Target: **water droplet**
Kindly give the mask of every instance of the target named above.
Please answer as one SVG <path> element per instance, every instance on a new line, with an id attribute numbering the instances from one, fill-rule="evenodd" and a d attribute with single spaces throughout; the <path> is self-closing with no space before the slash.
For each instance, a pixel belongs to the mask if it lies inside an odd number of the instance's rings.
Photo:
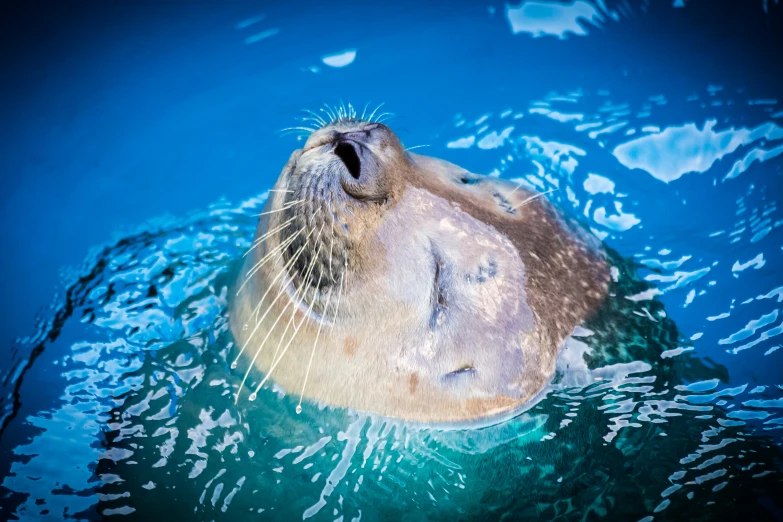
<path id="1" fill-rule="evenodd" d="M 296 413 L 301 415 L 302 409 L 301 405 L 297 405 L 296 409 Z"/>
<path id="2" fill-rule="evenodd" d="M 243 327 L 243 331 L 246 331 L 248 329 L 248 325 L 246 323 Z"/>
<path id="3" fill-rule="evenodd" d="M 250 402 L 251 401 L 255 401 L 256 397 L 257 397 L 256 393 L 252 393 L 249 397 Z"/>
<path id="4" fill-rule="evenodd" d="M 232 362 L 231 366 L 230 366 L 232 370 L 236 369 L 237 367 L 237 362 L 235 361 L 233 362 Z"/>

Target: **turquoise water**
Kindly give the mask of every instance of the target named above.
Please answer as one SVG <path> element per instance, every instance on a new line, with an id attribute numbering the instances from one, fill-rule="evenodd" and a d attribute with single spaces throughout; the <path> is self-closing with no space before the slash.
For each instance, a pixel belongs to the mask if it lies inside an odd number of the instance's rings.
<path id="1" fill-rule="evenodd" d="M 166 88 L 197 66 L 164 37 L 147 46 L 134 25 L 101 50 L 161 56 L 131 64 L 140 78 L 162 78 L 159 94 L 131 82 L 91 98 L 74 123 L 47 116 L 67 129 L 69 153 L 39 137 L 47 159 L 22 170 L 33 177 L 56 161 L 74 167 L 60 172 L 75 185 L 68 207 L 57 207 L 53 188 L 18 206 L 59 216 L 62 237 L 85 260 L 62 271 L 58 294 L 2 360 L 0 519 L 4 519 L 275 520 L 774 520 L 783 518 L 783 381 L 780 370 L 783 234 L 778 202 L 783 186 L 783 115 L 770 66 L 742 68 L 737 64 L 760 56 L 764 35 L 775 33 L 781 9 L 771 2 L 736 7 L 725 16 L 751 20 L 744 46 L 708 39 L 715 16 L 705 3 L 576 3 L 458 6 L 449 14 L 426 6 L 414 11 L 421 31 L 412 36 L 391 29 L 408 15 L 393 8 L 385 19 L 376 7 L 292 14 L 283 9 L 208 8 L 166 29 L 188 35 L 206 65 L 226 61 L 221 75 L 203 79 L 204 91 L 178 84 L 182 103 Z M 294 411 L 298 399 L 271 385 L 253 402 L 233 401 L 242 373 L 229 367 L 237 350 L 228 327 L 226 301 L 267 193 L 297 139 L 274 131 L 294 124 L 298 109 L 346 100 L 360 107 L 379 95 L 399 118 L 388 123 L 408 146 L 543 191 L 564 210 L 579 217 L 612 251 L 614 284 L 609 304 L 575 337 L 546 396 L 516 418 L 481 430 L 432 430 L 305 402 L 301 416 Z M 69 263 L 60 243 L 50 243 L 34 270 L 20 265 L 6 272 L 47 277 Z M 283 39 L 298 28 L 305 32 L 329 26 L 336 41 L 312 51 Z M 103 149 L 100 112 L 108 106 L 124 137 Z M 140 180 L 126 200 L 91 208 L 90 194 L 123 193 L 134 176 Z M 379 37 L 335 29 L 337 21 L 374 22 Z M 32 218 L 21 220 L 40 244 L 48 237 Z M 287 95 L 270 86 L 283 78 L 296 78 Z M 83 161 L 99 149 L 100 167 L 80 170 Z M 432 82 L 417 89 L 405 84 L 414 74 Z M 141 124 L 121 116 L 145 106 Z M 650 33 L 671 35 L 667 44 L 645 39 Z M 706 24 L 690 32 L 682 28 L 702 16 Z M 383 87 L 365 84 L 387 71 Z M 168 105 L 170 112 L 154 117 L 154 105 Z M 26 180 L 19 180 L 16 195 L 24 199 Z M 5 330 L 16 312 L 7 306 Z"/>

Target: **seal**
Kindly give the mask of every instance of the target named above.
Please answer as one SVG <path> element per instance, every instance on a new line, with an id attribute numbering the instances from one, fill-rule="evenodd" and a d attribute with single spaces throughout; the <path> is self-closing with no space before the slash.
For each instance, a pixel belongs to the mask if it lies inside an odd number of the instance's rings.
<path id="1" fill-rule="evenodd" d="M 321 119 L 300 150 L 294 150 L 271 192 L 229 303 L 230 324 L 238 350 L 231 368 L 246 364 L 236 400 L 246 393 L 251 401 L 271 378 L 285 391 L 299 394 L 299 413 L 303 397 L 326 404 L 429 424 L 470 423 L 509 414 L 529 403 L 553 378 L 557 355 L 574 329 L 598 309 L 608 293 L 609 267 L 599 241 L 538 194 L 501 179 L 475 174 L 446 161 L 409 152 L 386 124 L 341 112 L 331 120 Z"/>

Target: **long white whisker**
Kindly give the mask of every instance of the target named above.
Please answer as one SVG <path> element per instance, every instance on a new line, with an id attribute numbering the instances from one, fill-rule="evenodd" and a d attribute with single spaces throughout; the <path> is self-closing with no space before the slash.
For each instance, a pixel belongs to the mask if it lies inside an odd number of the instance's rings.
<path id="1" fill-rule="evenodd" d="M 311 312 L 315 300 L 314 298 L 310 305 L 307 313 L 300 321 L 291 337 L 279 356 L 273 363 L 265 377 L 262 380 L 251 395 L 251 400 L 254 399 L 258 392 L 269 379 L 271 377 L 272 373 L 284 356 L 294 339 L 304 321 Z"/>
<path id="2" fill-rule="evenodd" d="M 295 127 L 291 127 L 282 129 L 278 132 L 295 131 L 305 131 L 311 133 L 316 131 L 317 129 L 310 128 L 310 127 L 297 126 Z"/>
<path id="3" fill-rule="evenodd" d="M 247 379 L 254 366 L 258 356 L 261 352 L 266 342 L 274 330 L 275 327 L 293 301 L 286 304 L 268 331 L 265 337 L 259 346 L 246 371 L 240 384 L 235 401 L 235 405 L 237 403 L 242 390 Z M 250 399 L 251 401 L 255 399 L 256 393 L 252 393 Z"/>
<path id="4" fill-rule="evenodd" d="M 325 221 L 322 225 L 316 240 L 318 247 L 302 280 L 295 293 L 297 297 L 297 306 L 301 304 L 304 300 L 304 294 L 300 294 L 306 283 L 310 281 L 312 272 L 321 250 L 320 236 L 325 224 Z M 291 318 L 282 335 L 279 343 L 273 356 L 273 360 L 276 358 L 289 327 L 293 323 L 296 311 L 294 308 Z M 320 287 L 320 275 L 318 285 Z"/>
<path id="5" fill-rule="evenodd" d="M 279 244 L 270 251 L 248 271 L 245 277 L 245 280 L 237 291 L 237 297 L 251 279 L 254 274 L 276 254 L 284 249 L 294 241 L 304 230 L 304 228 L 300 228 L 297 232 Z"/>
<path id="6" fill-rule="evenodd" d="M 330 331 L 330 336 L 333 332 L 334 326 L 336 322 L 338 311 L 339 313 L 339 307 L 343 290 L 344 281 L 347 270 L 347 261 L 344 266 L 344 270 L 341 276 L 340 290 L 338 294 L 338 299 L 336 304 L 334 318 L 333 316 Z"/>
<path id="7" fill-rule="evenodd" d="M 274 304 L 285 291 L 284 285 L 279 291 L 275 298 L 260 319 L 256 318 L 256 325 L 241 348 L 240 351 L 232 362 L 231 369 L 236 369 L 239 360 L 266 316 L 269 312 Z M 274 287 L 277 282 L 282 276 L 285 273 L 286 269 L 282 269 L 269 286 L 251 315 L 257 314 L 265 298 Z M 296 256 L 290 260 L 286 265 L 286 268 L 296 260 L 304 249 L 307 243 L 299 249 Z"/>
<path id="8" fill-rule="evenodd" d="M 347 117 L 347 111 L 344 103 L 342 99 L 340 101 L 340 108 L 341 114 L 343 118 Z"/>
<path id="9" fill-rule="evenodd" d="M 425 145 L 419 145 L 406 148 L 405 150 L 408 151 L 418 148 L 427 147 L 432 146 L 428 144 L 423 144 Z"/>
<path id="10" fill-rule="evenodd" d="M 244 375 L 236 395 L 235 404 L 237 403 L 245 383 L 250 373 L 254 367 L 254 364 L 264 345 L 274 329 L 274 327 L 287 309 L 288 303 L 283 309 L 275 322 L 267 333 L 267 335 L 259 346 Z M 249 338 L 247 340 L 231 366 L 232 368 L 236 368 L 237 363 L 256 331 L 271 310 L 275 303 L 285 291 L 285 286 L 283 286 L 262 317 L 257 323 Z M 272 284 L 269 289 L 273 288 Z M 264 301 L 262 297 L 262 300 L 259 304 Z M 282 276 L 283 271 L 281 271 Z"/>
<path id="11" fill-rule="evenodd" d="M 322 315 L 319 322 L 319 326 L 309 361 L 300 395 L 299 403 L 296 408 L 296 413 L 300 414 L 302 410 L 301 406 L 303 395 L 304 395 L 314 355 L 323 325 L 324 315 Z M 325 308 L 324 310 L 328 309 L 331 299 L 333 287 L 330 287 Z"/>
<path id="12" fill-rule="evenodd" d="M 251 278 L 265 263 L 269 261 L 275 253 L 281 251 L 289 245 L 304 231 L 304 227 L 302 227 L 275 247 L 269 252 L 249 270 L 245 277 L 247 277 L 236 293 L 238 295 Z M 256 241 L 259 242 L 266 238 L 270 234 L 274 231 L 270 231 Z M 311 220 L 320 212 L 321 208 L 320 208 L 311 216 Z M 297 216 L 295 216 L 285 223 L 287 223 L 294 219 Z"/>
<path id="13" fill-rule="evenodd" d="M 370 103 L 368 102 L 365 106 L 364 108 L 360 119 L 365 120 L 365 116 L 368 106 L 369 108 Z"/>
<path id="14" fill-rule="evenodd" d="M 273 210 L 263 212 L 256 215 L 256 216 L 260 216 L 267 215 L 283 211 L 293 207 L 307 200 L 301 199 L 290 202 L 285 203 L 281 208 Z"/>
<path id="15" fill-rule="evenodd" d="M 372 122 L 373 121 L 373 117 L 376 113 L 384 104 L 385 103 L 382 103 L 376 107 L 370 115 L 367 120 L 368 122 Z"/>
<path id="16" fill-rule="evenodd" d="M 313 111 L 308 109 L 306 109 L 302 110 L 306 113 L 310 114 L 315 120 L 319 122 L 319 123 L 322 127 L 326 125 L 327 123 L 321 116 Z"/>
<path id="17" fill-rule="evenodd" d="M 381 122 L 384 117 L 393 116 L 393 113 L 388 112 L 384 112 L 377 116 L 376 121 L 377 122 Z"/>
<path id="18" fill-rule="evenodd" d="M 268 373 L 250 396 L 250 400 L 254 400 L 258 392 L 267 381 L 276 367 L 280 362 L 296 336 L 303 323 L 312 311 L 313 306 L 315 302 L 315 297 L 310 304 L 307 312 L 296 326 L 294 332 L 278 358 L 277 355 L 287 332 L 295 317 L 296 310 L 294 309 L 290 320 L 283 333 L 273 358 L 273 363 Z M 310 274 L 314 265 L 314 262 L 320 252 L 320 245 L 308 271 L 308 275 L 304 278 L 297 291 L 298 294 L 305 282 L 310 280 Z M 280 315 L 271 328 L 264 341 L 264 343 L 282 315 L 288 307 L 294 304 L 294 300 L 290 300 Z M 297 302 L 296 306 L 300 306 L 305 297 L 302 295 Z M 263 342 L 255 356 L 257 357 L 263 347 Z M 320 286 L 321 278 L 324 273 L 320 272 L 318 286 Z M 324 228 L 322 224 L 321 230 Z M 256 360 L 254 356 L 253 362 Z"/>
<path id="19" fill-rule="evenodd" d="M 558 190 L 557 188 L 541 193 L 537 194 L 526 199 L 519 204 L 517 206 L 513 207 L 513 211 L 532 201 L 547 194 L 557 191 Z"/>
<path id="20" fill-rule="evenodd" d="M 523 186 L 526 182 L 526 180 L 524 180 L 518 184 L 512 191 L 505 196 L 506 200 L 507 199 Z"/>
<path id="21" fill-rule="evenodd" d="M 275 233 L 278 232 L 287 226 L 291 222 L 296 219 L 296 215 L 274 229 L 269 231 L 260 237 L 256 239 L 251 247 L 244 253 L 242 257 L 245 257 L 262 243 L 266 238 Z"/>
<path id="22" fill-rule="evenodd" d="M 239 396 L 249 375 L 253 368 L 258 356 L 261 352 L 266 342 L 269 338 L 275 327 L 282 317 L 285 312 L 294 302 L 293 298 L 287 303 L 274 322 L 267 333 L 267 334 L 257 350 L 246 371 L 237 393 L 235 404 L 238 402 Z M 264 315 L 257 324 L 256 328 L 258 327 L 271 309 L 274 304 L 277 300 L 282 294 L 285 289 L 285 285 L 282 290 L 271 304 L 267 310 Z M 258 390 L 257 388 L 256 391 L 250 395 L 250 400 L 254 400 Z M 287 326 L 285 331 L 281 337 L 280 345 L 283 340 L 288 329 Z M 299 288 L 301 289 L 307 279 L 305 278 Z M 295 310 L 293 316 L 291 317 L 295 316 Z M 323 224 L 321 228 L 323 230 Z M 320 237 L 320 231 L 319 234 Z"/>
<path id="23" fill-rule="evenodd" d="M 271 189 L 267 191 L 269 192 L 273 192 L 290 193 L 294 193 L 294 191 L 293 190 L 279 189 Z"/>
<path id="24" fill-rule="evenodd" d="M 251 315 L 257 315 L 264 300 L 280 278 L 287 272 L 291 265 L 293 265 L 305 249 L 308 244 L 310 236 L 316 231 L 313 228 L 310 233 L 305 237 L 305 242 L 297 251 L 294 255 L 284 266 L 270 284 Z M 239 353 L 231 365 L 232 369 L 236 368 L 239 359 L 250 342 L 258 329 L 274 304 L 285 291 L 285 287 L 282 287 L 275 298 L 260 319 L 256 316 L 256 325 L 241 348 Z"/>
<path id="25" fill-rule="evenodd" d="M 321 111 L 326 113 L 329 117 L 331 123 L 331 121 L 335 121 L 337 118 L 333 110 L 328 104 L 324 103 L 325 108 L 320 108 Z"/>
<path id="26" fill-rule="evenodd" d="M 318 126 L 319 129 L 322 125 L 320 119 L 321 118 L 317 119 L 311 116 L 305 116 L 298 118 L 302 123 L 311 122 Z"/>
<path id="27" fill-rule="evenodd" d="M 314 230 L 312 230 L 305 238 L 304 243 L 295 253 L 283 267 L 275 277 L 267 289 L 256 307 L 250 315 L 254 316 L 256 321 L 256 325 L 254 329 L 251 333 L 242 349 L 243 350 L 255 333 L 261 322 L 266 316 L 269 310 L 263 314 L 259 320 L 258 313 L 265 298 L 280 278 L 283 276 L 302 254 Z M 279 292 L 282 293 L 284 288 Z"/>

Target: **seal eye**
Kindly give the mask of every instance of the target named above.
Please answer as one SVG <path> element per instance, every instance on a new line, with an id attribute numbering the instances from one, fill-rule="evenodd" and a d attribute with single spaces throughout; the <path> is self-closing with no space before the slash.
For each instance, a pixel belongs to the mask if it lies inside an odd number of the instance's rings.
<path id="1" fill-rule="evenodd" d="M 444 375 L 444 378 L 450 379 L 462 376 L 474 376 L 476 372 L 475 367 L 471 364 L 467 364 L 462 367 L 456 370 L 450 372 Z"/>
<path id="2" fill-rule="evenodd" d="M 353 178 L 357 180 L 360 178 L 361 170 L 361 162 L 353 146 L 347 142 L 341 142 L 335 147 L 334 152 L 343 162 Z"/>

